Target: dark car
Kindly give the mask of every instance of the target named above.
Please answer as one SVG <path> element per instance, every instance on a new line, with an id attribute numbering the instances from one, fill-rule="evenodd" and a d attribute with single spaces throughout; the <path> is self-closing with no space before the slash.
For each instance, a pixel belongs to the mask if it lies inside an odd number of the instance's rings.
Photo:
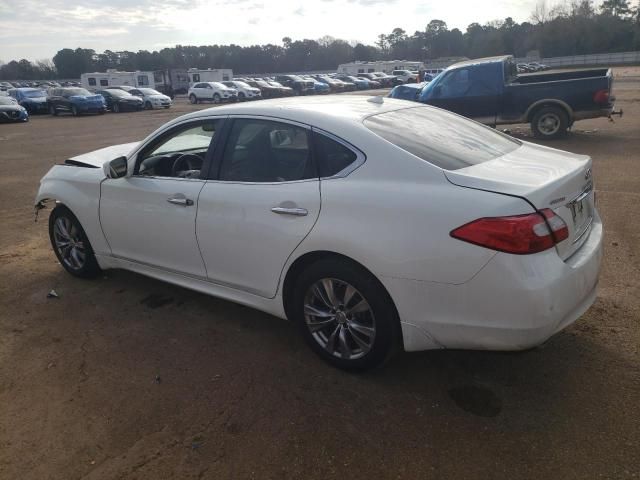
<path id="1" fill-rule="evenodd" d="M 276 81 L 268 80 L 264 80 L 270 85 L 279 89 L 281 96 L 291 96 L 295 95 L 295 91 L 291 88 L 283 85 L 280 83 Z"/>
<path id="2" fill-rule="evenodd" d="M 311 94 L 315 93 L 315 87 L 313 82 L 305 80 L 300 77 L 296 75 L 279 75 L 275 77 L 275 81 L 283 85 L 292 89 L 295 95 L 304 95 Z"/>
<path id="3" fill-rule="evenodd" d="M 371 73 L 359 73 L 358 72 L 357 77 L 367 79 L 369 82 L 370 88 L 375 89 L 379 88 L 383 85 L 382 84 L 378 78 L 374 75 Z"/>
<path id="4" fill-rule="evenodd" d="M 282 91 L 281 89 L 270 84 L 263 80 L 247 80 L 246 83 L 253 87 L 260 89 L 263 98 L 274 98 L 282 96 Z"/>
<path id="5" fill-rule="evenodd" d="M 49 111 L 53 116 L 57 115 L 61 112 L 68 112 L 75 116 L 86 113 L 91 113 L 104 114 L 106 111 L 106 105 L 105 100 L 102 95 L 94 94 L 83 88 L 73 87 L 50 88 L 48 101 L 49 105 Z"/>
<path id="6" fill-rule="evenodd" d="M 331 92 L 338 93 L 346 91 L 346 84 L 339 80 L 334 79 L 325 75 L 314 75 L 313 78 L 320 82 L 327 84 L 331 88 Z M 354 87 L 355 90 L 355 84 Z"/>
<path id="7" fill-rule="evenodd" d="M 13 98 L 5 96 L 0 96 L 0 122 L 27 122 L 29 119 L 29 115 L 26 109 L 17 103 Z"/>
<path id="8" fill-rule="evenodd" d="M 26 87 L 28 88 L 15 88 L 8 91 L 9 95 L 14 98 L 17 102 L 27 110 L 29 114 L 40 113 L 44 113 L 48 112 L 47 96 L 45 91 L 40 89 Z"/>
<path id="9" fill-rule="evenodd" d="M 115 113 L 118 113 L 124 111 L 135 111 L 143 109 L 143 100 L 140 98 L 132 95 L 125 91 L 117 89 L 107 89 L 103 90 L 100 90 L 96 92 L 104 97 L 106 103 L 107 109 Z"/>

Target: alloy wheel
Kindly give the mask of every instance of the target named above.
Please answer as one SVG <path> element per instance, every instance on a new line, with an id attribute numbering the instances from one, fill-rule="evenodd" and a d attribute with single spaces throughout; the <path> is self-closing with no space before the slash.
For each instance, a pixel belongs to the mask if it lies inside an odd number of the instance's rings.
<path id="1" fill-rule="evenodd" d="M 66 266 L 74 270 L 81 270 L 85 264 L 86 258 L 85 246 L 82 239 L 80 231 L 68 217 L 60 216 L 55 221 L 53 229 L 53 234 L 55 245 L 60 257 Z"/>
<path id="2" fill-rule="evenodd" d="M 376 324 L 374 315 L 371 307 L 365 298 L 357 289 L 347 282 L 333 278 L 323 278 L 312 284 L 305 295 L 304 304 L 304 317 L 306 325 L 314 340 L 328 353 L 336 357 L 348 360 L 354 360 L 364 356 L 373 348 L 376 332 Z"/>
<path id="3" fill-rule="evenodd" d="M 538 120 L 538 130 L 545 135 L 553 135 L 559 130 L 560 126 L 560 119 L 556 114 L 548 113 L 541 116 Z"/>

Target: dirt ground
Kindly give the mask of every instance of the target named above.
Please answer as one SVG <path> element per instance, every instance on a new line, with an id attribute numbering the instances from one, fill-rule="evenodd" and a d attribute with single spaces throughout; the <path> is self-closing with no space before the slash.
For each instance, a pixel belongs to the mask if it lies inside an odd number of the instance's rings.
<path id="1" fill-rule="evenodd" d="M 0 479 L 262 479 L 339 478 L 362 479 L 640 479 L 640 73 L 629 68 L 616 71 L 618 104 L 626 114 L 614 124 L 602 119 L 579 122 L 568 137 L 551 146 L 593 156 L 598 207 L 606 225 L 606 250 L 597 302 L 578 322 L 540 348 L 520 353 L 439 351 L 399 355 L 383 369 L 362 375 L 348 374 L 325 365 L 303 343 L 289 323 L 247 308 L 121 271 L 111 271 L 96 281 L 83 281 L 66 274 L 54 258 L 47 237 L 47 209 L 34 224 L 32 207 L 39 180 L 52 165 L 70 156 L 113 144 L 139 140 L 168 120 L 194 108 L 180 98 L 172 110 L 77 118 L 37 116 L 27 125 L 0 125 Z M 514 134 L 530 141 L 526 126 L 513 127 Z M 60 298 L 46 298 L 52 288 Z"/>

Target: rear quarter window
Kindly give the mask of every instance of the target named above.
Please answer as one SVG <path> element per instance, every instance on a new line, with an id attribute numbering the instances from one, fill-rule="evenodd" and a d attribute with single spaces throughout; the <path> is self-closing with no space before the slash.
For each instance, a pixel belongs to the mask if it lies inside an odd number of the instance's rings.
<path id="1" fill-rule="evenodd" d="M 374 133 L 400 148 L 434 165 L 447 170 L 456 170 L 491 160 L 507 154 L 520 146 L 521 142 L 495 130 L 481 124 L 443 110 L 425 106 L 402 109 L 370 116 L 364 120 L 364 125 Z"/>

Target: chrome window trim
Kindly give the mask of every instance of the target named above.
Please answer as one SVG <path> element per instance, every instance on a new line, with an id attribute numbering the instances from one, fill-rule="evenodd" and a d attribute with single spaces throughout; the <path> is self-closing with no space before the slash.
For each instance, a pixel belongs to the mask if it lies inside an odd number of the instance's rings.
<path id="1" fill-rule="evenodd" d="M 366 162 L 366 155 L 359 149 L 345 140 L 329 132 L 316 127 L 311 127 L 312 131 L 320 135 L 323 135 L 338 143 L 346 148 L 356 155 L 356 159 L 350 164 L 342 170 L 330 176 L 319 178 L 322 180 L 326 180 L 346 177 L 361 166 Z"/>

